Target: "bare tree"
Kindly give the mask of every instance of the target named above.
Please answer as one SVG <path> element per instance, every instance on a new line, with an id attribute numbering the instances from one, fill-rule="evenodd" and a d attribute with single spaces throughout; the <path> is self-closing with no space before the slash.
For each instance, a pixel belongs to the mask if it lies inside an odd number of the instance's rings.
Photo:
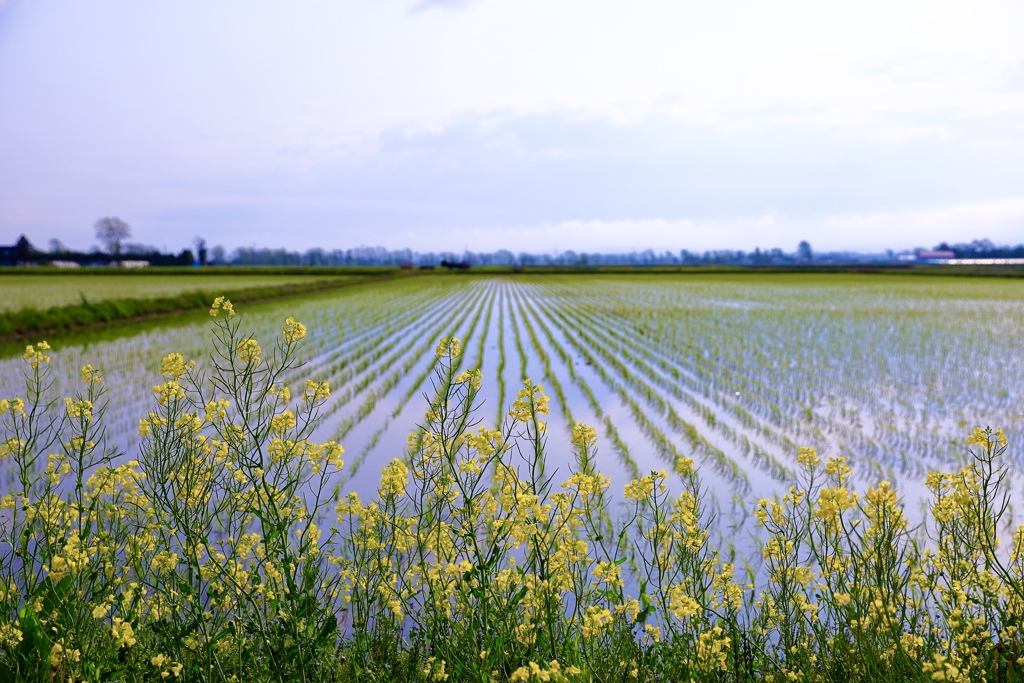
<path id="1" fill-rule="evenodd" d="M 100 218 L 94 225 L 97 238 L 106 245 L 108 253 L 115 256 L 119 255 L 121 251 L 122 242 L 132 236 L 129 224 L 117 217 L 108 217 Z"/>

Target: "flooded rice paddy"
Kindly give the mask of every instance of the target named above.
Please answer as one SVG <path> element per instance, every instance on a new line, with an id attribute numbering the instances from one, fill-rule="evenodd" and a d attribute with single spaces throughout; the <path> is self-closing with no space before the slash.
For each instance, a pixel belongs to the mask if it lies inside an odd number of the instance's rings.
<path id="1" fill-rule="evenodd" d="M 853 467 L 859 488 L 885 479 L 897 485 L 911 514 L 926 491 L 921 485 L 928 470 L 957 470 L 968 456 L 966 436 L 975 425 L 1002 427 L 1011 441 L 1005 456 L 1016 473 L 1014 499 L 1019 501 L 1024 462 L 1024 281 L 991 279 L 799 274 L 795 275 L 665 275 L 425 276 L 365 285 L 307 298 L 240 308 L 242 330 L 270 343 L 290 315 L 308 325 L 303 368 L 287 379 L 299 397 L 305 379 L 328 380 L 333 391 L 314 439 L 340 441 L 346 449 L 345 488 L 372 497 L 383 465 L 406 452 L 409 433 L 416 429 L 431 397 L 434 350 L 440 337 L 461 337 L 463 368 L 479 367 L 484 375 L 483 402 L 475 415 L 488 427 L 499 423 L 526 376 L 542 384 L 551 398 L 546 470 L 566 479 L 573 463 L 568 431 L 577 420 L 595 426 L 599 433 L 597 468 L 612 477 L 614 491 L 635 476 L 671 466 L 679 455 L 693 458 L 727 529 L 745 528 L 758 499 L 783 494 L 794 481 L 797 447 L 814 446 L 822 456 L 844 455 Z M 203 365 L 213 341 L 211 323 L 196 316 L 195 321 L 175 322 L 96 342 L 53 338 L 54 396 L 69 396 L 79 387 L 81 366 L 87 362 L 102 371 L 108 392 L 107 437 L 130 457 L 138 445 L 138 420 L 153 408 L 160 359 L 173 350 Z M 0 360 L 0 397 L 22 395 L 26 365 L 19 357 Z"/>

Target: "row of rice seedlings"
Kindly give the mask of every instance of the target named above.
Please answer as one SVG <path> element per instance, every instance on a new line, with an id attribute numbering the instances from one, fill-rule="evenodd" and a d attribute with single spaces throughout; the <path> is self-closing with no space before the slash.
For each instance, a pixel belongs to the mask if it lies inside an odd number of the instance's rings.
<path id="1" fill-rule="evenodd" d="M 348 382 L 353 375 L 364 370 L 368 363 L 361 361 L 369 351 L 376 352 L 381 349 L 382 342 L 392 337 L 402 337 L 394 333 L 411 325 L 421 324 L 422 316 L 419 311 L 431 307 L 442 307 L 451 300 L 446 290 L 437 287 L 415 289 L 412 296 L 407 296 L 396 302 L 395 295 L 363 297 L 356 301 L 365 317 L 349 311 L 348 328 L 338 328 L 337 317 L 340 307 L 327 307 L 325 320 L 319 323 L 314 321 L 309 322 L 315 331 L 311 345 L 316 351 L 301 371 L 326 377 L 340 385 Z M 298 370 L 288 374 L 288 382 L 296 382 L 300 376 Z M 352 368 L 357 368 L 346 377 L 341 374 Z"/>
<path id="2" fill-rule="evenodd" d="M 450 316 L 437 322 L 426 336 L 410 338 L 406 346 L 411 347 L 418 344 L 420 348 L 414 356 L 418 359 L 425 353 L 429 345 L 424 344 L 424 339 L 432 339 L 444 334 L 445 330 L 462 325 L 471 310 L 474 314 L 470 330 L 474 329 L 481 313 L 486 306 L 485 293 L 477 290 L 467 304 L 452 306 Z M 357 424 L 363 421 L 373 411 L 378 401 L 390 392 L 406 374 L 403 368 L 398 368 L 381 384 L 374 387 L 367 395 L 354 414 L 349 416 L 338 425 L 331 437 L 335 440 L 343 440 Z M 376 375 L 352 395 L 356 395 L 377 379 Z M 377 367 L 381 369 L 392 368 L 391 364 L 385 363 Z M 403 354 L 396 354 L 396 359 L 401 357 Z"/>
<path id="3" fill-rule="evenodd" d="M 550 346 L 556 352 L 573 382 L 585 397 L 592 411 L 604 426 L 605 433 L 619 460 L 634 479 L 640 476 L 637 464 L 613 423 L 607 415 L 585 380 L 576 373 L 571 358 L 553 337 L 541 318 L 535 317 L 537 325 L 544 334 Z M 538 354 L 544 359 L 546 368 L 550 368 L 548 357 L 537 337 L 532 324 L 523 310 L 525 306 L 518 293 L 514 295 L 524 325 Z M 557 374 L 548 370 L 552 384 L 560 401 L 564 405 L 567 417 L 572 421 L 570 410 L 564 395 L 564 391 L 557 379 Z"/>
<path id="4" fill-rule="evenodd" d="M 556 373 L 552 371 L 549 357 L 543 347 L 539 344 L 534 330 L 528 317 L 523 315 L 521 319 L 525 327 L 533 349 L 542 367 L 544 383 L 554 391 L 558 408 L 566 422 L 567 433 L 571 434 L 576 422 L 572 414 L 570 406 L 566 399 L 564 391 Z M 542 470 L 545 461 L 541 461 Z"/>
<path id="5" fill-rule="evenodd" d="M 665 400 L 662 392 L 666 392 L 695 412 L 712 429 L 720 433 L 754 461 L 758 467 L 780 482 L 790 482 L 793 474 L 772 454 L 740 431 L 715 418 L 714 413 L 691 394 L 682 390 L 679 369 L 638 343 L 629 343 L 637 338 L 620 329 L 621 322 L 601 316 L 581 307 L 564 306 L 559 315 L 586 325 L 592 348 L 599 349 L 603 360 L 610 365 L 624 378 L 631 378 L 634 388 L 650 402 L 656 404 L 671 425 L 685 435 L 693 448 L 702 448 L 702 437 L 696 426 L 682 419 L 670 403 Z M 742 423 L 758 435 L 776 441 L 776 434 L 737 406 L 735 411 L 746 418 Z M 633 371 L 637 371 L 657 387 L 634 381 Z M 795 450 L 795 446 L 783 438 L 778 445 Z M 648 361 L 671 378 L 657 372 Z M 628 361 L 632 367 L 627 368 L 620 359 Z"/>
<path id="6" fill-rule="evenodd" d="M 432 350 L 428 342 L 445 334 L 452 328 L 457 328 L 464 323 L 471 309 L 471 307 L 454 305 L 452 315 L 442 320 L 428 333 L 417 338 L 420 348 L 419 352 L 410 355 L 402 366 L 393 371 L 384 383 L 374 391 L 364 404 L 368 409 L 360 419 L 347 418 L 351 423 L 343 423 L 344 435 L 338 430 L 339 438 L 344 438 L 357 423 L 366 418 L 376 405 L 377 400 L 387 395 L 404 378 L 408 377 L 416 365 L 420 363 L 425 352 Z M 406 391 L 399 399 L 394 409 L 382 419 L 379 426 L 365 443 L 356 457 L 351 460 L 345 475 L 346 480 L 356 475 L 368 456 L 413 396 L 418 394 L 427 378 L 434 372 L 439 358 L 434 354 L 423 371 L 410 382 Z M 461 313 L 457 320 L 453 319 L 457 313 Z"/>
<path id="7" fill-rule="evenodd" d="M 549 356 L 543 346 L 539 343 L 533 326 L 530 321 L 528 316 L 522 315 L 522 321 L 525 327 L 533 349 L 539 359 L 544 372 L 544 381 L 551 387 L 560 406 L 570 432 L 575 423 L 570 407 L 563 391 L 561 383 L 558 378 L 558 374 L 552 370 Z M 518 309 L 522 311 L 521 302 Z"/>
<path id="8" fill-rule="evenodd" d="M 412 293 L 383 291 L 356 302 L 362 307 L 372 306 L 365 319 L 356 322 L 360 329 L 345 329 L 337 324 L 337 316 L 341 311 L 337 309 L 325 311 L 326 317 L 325 328 L 329 333 L 317 338 L 324 346 L 324 353 L 316 357 L 316 363 L 328 362 L 333 373 L 353 365 L 358 361 L 351 350 L 347 350 L 343 341 L 358 339 L 372 348 L 391 336 L 403 337 L 400 333 L 408 328 L 424 324 L 421 310 L 430 309 L 443 313 L 452 304 L 449 287 L 435 285 L 424 287 Z"/>
<path id="9" fill-rule="evenodd" d="M 393 419 L 397 417 L 411 398 L 418 393 L 420 388 L 429 376 L 433 374 L 439 357 L 434 355 L 431 361 L 411 383 L 405 394 L 401 398 L 398 405 L 392 412 L 388 419 Z M 443 335 L 438 335 L 439 338 L 449 334 L 452 328 L 457 328 L 464 322 L 469 310 L 462 301 L 457 301 L 456 306 L 463 312 L 463 316 L 457 324 L 445 329 Z M 405 370 L 406 374 L 411 371 L 411 367 Z"/>
<path id="10" fill-rule="evenodd" d="M 672 465 L 681 456 L 674 445 L 648 417 L 627 389 L 610 374 L 599 360 L 591 352 L 591 348 L 605 360 L 614 360 L 602 347 L 593 345 L 593 340 L 588 340 L 585 332 L 555 308 L 534 300 L 536 304 L 550 317 L 561 322 L 560 330 L 565 338 L 587 361 L 605 384 L 617 394 L 660 455 Z M 645 383 L 630 375 L 620 364 L 618 375 L 620 379 L 644 397 L 649 405 L 653 407 L 668 420 L 671 427 L 690 442 L 696 456 L 707 462 L 718 473 L 725 478 L 738 490 L 747 490 L 750 486 L 748 477 L 735 461 L 708 441 L 694 428 L 686 423 Z"/>
<path id="11" fill-rule="evenodd" d="M 497 429 L 503 422 L 506 409 L 504 408 L 506 399 L 506 386 L 504 377 L 506 364 L 505 349 L 505 324 L 507 293 L 507 282 L 503 282 L 502 294 L 499 300 L 497 343 L 498 347 L 496 373 L 496 379 L 498 394 L 496 409 L 497 413 L 494 424 Z"/>
<path id="12" fill-rule="evenodd" d="M 633 326 L 646 341 L 650 338 L 651 346 L 659 345 L 662 349 L 675 343 L 683 345 L 694 354 L 699 365 L 710 365 L 715 371 L 715 391 L 709 386 L 710 382 L 703 382 L 702 386 L 695 386 L 690 374 L 698 376 L 703 374 L 699 368 L 684 371 L 677 366 L 678 356 L 671 353 L 667 354 L 675 360 L 668 363 L 664 358 L 656 359 L 654 363 L 671 377 L 659 383 L 670 389 L 681 384 L 689 384 L 691 389 L 699 391 L 724 406 L 732 418 L 736 419 L 741 427 L 752 430 L 761 438 L 775 443 L 784 452 L 792 452 L 795 448 L 793 441 L 761 423 L 738 402 L 728 399 L 734 394 L 745 396 L 772 393 L 752 372 L 745 373 L 743 386 L 728 381 L 731 370 L 728 366 L 714 367 L 714 361 L 708 360 L 698 347 L 684 339 L 680 341 L 677 335 L 663 333 L 655 335 L 650 334 L 647 319 L 640 323 Z M 650 358 L 657 358 L 645 344 L 628 344 L 635 336 L 616 330 L 622 322 L 604 312 L 604 319 L 599 328 L 616 334 L 626 341 L 629 347 Z M 766 460 L 769 467 L 781 475 L 780 464 L 772 463 L 773 458 L 756 443 L 746 446 L 751 441 L 729 426 L 720 424 L 721 428 L 734 435 L 744 450 L 749 449 L 755 450 L 756 456 Z M 766 404 L 770 405 L 772 414 L 777 417 L 779 412 L 770 395 L 752 404 L 755 410 Z M 692 407 L 712 424 L 719 423 L 707 407 L 702 408 L 691 403 Z M 825 437 L 813 426 L 803 439 L 809 438 L 814 442 L 819 442 Z M 724 382 L 726 386 L 724 392 L 717 385 Z M 687 326 L 686 333 L 693 335 L 691 328 Z M 688 393 L 691 401 L 696 400 Z M 752 400 L 745 403 L 751 406 Z M 728 389 L 743 389 L 734 391 Z"/>
<path id="13" fill-rule="evenodd" d="M 418 358 L 423 356 L 422 339 L 435 336 L 461 312 L 456 299 L 448 297 L 436 303 L 439 320 L 424 316 L 421 309 L 406 316 L 396 316 L 396 322 L 381 328 L 368 343 L 371 350 L 346 372 L 338 376 L 326 376 L 331 383 L 344 388 L 335 400 L 328 404 L 324 412 L 325 417 L 329 417 L 347 405 L 377 381 L 381 373 L 392 367 L 410 352 L 414 352 Z M 337 433 L 337 438 L 343 438 L 347 431 Z"/>
<path id="14" fill-rule="evenodd" d="M 524 379 L 527 375 L 527 355 L 522 340 L 522 336 L 520 332 L 520 325 L 518 324 L 517 317 L 521 317 L 521 312 L 517 301 L 517 306 L 510 306 L 510 315 L 513 329 L 515 333 L 515 341 L 516 349 L 519 360 L 519 377 Z"/>
<path id="15" fill-rule="evenodd" d="M 475 309 L 468 331 L 460 337 L 445 335 L 438 349 L 445 347 L 450 351 L 454 348 L 460 348 L 460 339 L 472 339 L 477 327 L 483 309 L 490 306 L 482 305 Z M 447 414 L 448 406 L 442 406 L 442 401 L 450 387 L 434 384 L 434 397 L 423 395 L 429 399 L 430 405 L 429 415 Z M 423 439 L 426 432 L 421 424 L 410 438 L 407 456 L 417 451 L 423 447 Z M 449 354 L 450 367 L 453 372 L 460 370 L 465 363 L 466 354 L 461 352 Z M 481 352 L 472 369 L 478 369 L 482 366 L 483 358 L 481 345 Z M 485 303 L 493 303 L 494 289 L 489 287 L 487 292 L 490 296 Z M 483 290 L 479 290 L 481 295 L 477 298 L 483 299 Z M 486 327 L 482 336 L 486 337 Z M 454 343 L 455 347 L 450 346 Z"/>
<path id="16" fill-rule="evenodd" d="M 589 365 L 594 366 L 596 372 L 605 384 L 618 394 L 624 405 L 631 410 L 635 421 L 643 434 L 655 447 L 658 453 L 664 459 L 674 462 L 679 456 L 674 447 L 642 412 L 630 396 L 608 376 L 591 355 L 584 350 L 584 355 Z M 533 308 L 537 303 L 535 299 L 530 309 L 540 322 L 543 318 L 541 312 Z M 575 340 L 566 334 L 567 341 L 575 344 Z"/>
<path id="17" fill-rule="evenodd" d="M 477 337 L 477 349 L 476 358 L 471 367 L 474 370 L 482 370 L 485 353 L 485 345 L 490 329 L 493 309 L 495 300 L 500 298 L 500 293 L 496 286 L 490 285 L 488 288 L 487 298 L 484 304 L 485 316 L 483 322 L 483 332 Z"/>
<path id="18" fill-rule="evenodd" d="M 638 306 L 630 306 L 588 306 L 584 309 L 595 319 L 596 329 L 603 329 L 616 335 L 631 348 L 652 359 L 661 371 L 669 373 L 673 384 L 685 383 L 695 390 L 694 379 L 700 373 L 690 373 L 687 369 L 665 359 L 665 354 L 652 353 L 654 347 L 664 348 L 671 344 L 681 345 L 694 354 L 695 361 L 706 366 L 706 370 L 718 378 L 731 373 L 731 368 L 723 368 L 712 359 L 705 357 L 700 347 L 689 341 L 688 337 L 694 336 L 693 331 L 688 328 L 689 334 L 682 338 L 678 335 L 657 335 L 651 334 L 646 318 L 641 322 L 636 321 L 634 316 L 626 316 L 621 310 L 646 312 L 646 307 Z M 753 421 L 753 417 L 736 401 L 730 400 L 730 396 L 740 392 L 731 390 L 746 389 L 741 395 L 745 395 L 750 387 L 730 383 L 721 391 L 701 391 L 718 406 L 723 407 L 744 426 L 758 431 L 761 427 Z M 710 408 L 694 400 L 689 407 L 711 425 L 721 422 Z M 795 448 L 793 442 L 784 437 L 780 440 L 769 431 L 762 434 L 787 450 Z M 761 386 L 756 377 L 750 377 L 753 390 L 763 389 L 770 394 L 771 386 Z M 624 321 L 628 321 L 628 332 L 621 329 Z M 574 314 L 582 314 L 581 307 L 573 309 Z"/>
<path id="19" fill-rule="evenodd" d="M 902 471 L 920 471 L 925 454 L 944 454 L 954 450 L 951 439 L 924 418 L 887 426 L 887 430 L 901 435 L 896 439 L 887 438 L 888 452 L 874 452 L 878 447 L 859 424 L 844 425 L 845 402 L 863 395 L 872 396 L 880 392 L 863 389 L 878 386 L 878 377 L 891 375 L 892 370 L 878 373 L 878 360 L 892 354 L 905 358 L 899 363 L 915 368 L 923 385 L 931 381 L 920 369 L 924 368 L 934 375 L 946 364 L 913 358 L 915 353 L 949 353 L 960 344 L 946 341 L 941 344 L 909 344 L 899 339 L 913 328 L 917 336 L 929 337 L 927 325 L 939 326 L 947 340 L 963 335 L 973 341 L 964 347 L 981 357 L 980 366 L 994 365 L 981 340 L 991 337 L 991 331 L 979 336 L 975 329 L 947 329 L 946 321 L 938 318 L 918 320 L 910 327 L 900 316 L 898 307 L 888 303 L 889 311 L 871 300 L 870 306 L 880 310 L 854 317 L 856 322 L 872 333 L 885 324 L 893 330 L 908 329 L 905 333 L 884 339 L 885 329 L 876 334 L 855 334 L 845 317 L 848 304 L 826 315 L 804 313 L 811 305 L 795 304 L 799 317 L 794 330 L 789 328 L 793 314 L 782 315 L 775 309 L 759 312 L 724 309 L 706 313 L 715 323 L 702 331 L 704 345 L 715 349 L 710 336 L 717 337 L 725 368 L 753 358 L 757 361 L 746 365 L 764 380 L 782 388 L 795 399 L 788 401 L 784 417 L 777 416 L 771 421 L 792 433 L 809 429 L 819 431 L 845 454 L 865 453 L 881 475 L 890 476 L 893 467 Z M 660 302 L 666 322 L 656 336 L 663 339 L 686 333 L 672 307 Z M 875 428 L 875 440 L 886 436 L 877 423 L 870 422 L 870 410 L 880 403 L 873 398 L 860 408 L 860 414 L 868 413 L 868 429 Z M 886 352 L 875 356 L 863 351 L 864 343 L 881 335 Z M 814 352 L 807 352 L 807 340 L 825 342 L 812 344 Z M 893 443 L 909 447 L 894 454 Z M 773 359 L 765 359 L 766 349 L 770 349 Z M 822 398 L 841 393 L 842 399 Z M 807 406 L 799 403 L 804 397 L 811 402 Z M 1020 317 L 1019 310 L 1009 318 Z"/>
<path id="20" fill-rule="evenodd" d="M 729 364 L 723 364 L 710 382 L 704 382 L 704 394 L 717 397 L 718 403 L 730 407 L 727 399 L 734 393 L 728 389 L 739 388 L 737 385 L 727 386 L 726 391 L 713 391 L 712 388 L 717 389 L 717 385 L 724 382 L 728 383 L 730 372 Z M 823 436 L 817 429 L 797 429 L 797 425 L 790 423 L 788 427 L 791 432 L 805 431 L 804 439 L 820 445 Z M 783 439 L 781 444 L 786 452 L 789 448 L 788 439 Z M 747 367 L 757 370 L 757 363 L 752 363 Z M 669 337 L 671 340 L 675 335 L 667 333 L 661 338 Z M 735 416 L 738 409 L 734 407 L 730 412 Z M 743 395 L 746 396 L 750 391 L 744 388 Z M 702 374 L 700 368 L 697 368 L 695 374 Z M 683 379 L 678 375 L 673 379 Z M 748 371 L 747 376 L 754 374 Z M 790 421 L 784 420 L 780 422 L 786 423 Z M 867 467 L 861 470 L 866 471 Z M 799 425 L 805 427 L 807 425 Z"/>
<path id="21" fill-rule="evenodd" d="M 588 399 L 594 415 L 604 423 L 606 436 L 626 471 L 626 475 L 634 480 L 641 476 L 638 466 L 611 421 L 604 413 L 589 387 L 575 372 L 571 360 L 560 346 L 554 343 L 549 331 L 542 327 L 543 332 L 563 363 L 573 381 Z M 520 298 L 520 287 L 506 289 L 506 294 L 515 301 L 515 309 L 520 311 L 520 317 L 531 341 L 531 345 L 541 362 L 544 371 L 545 381 L 554 391 L 561 410 L 566 420 L 570 437 L 578 433 L 579 424 L 574 417 L 557 372 L 552 369 L 549 355 L 537 335 L 529 316 L 523 312 L 523 302 Z M 608 530 L 614 529 L 614 522 L 611 506 L 604 505 L 597 510 L 598 523 Z M 596 448 L 588 460 L 581 465 L 585 471 L 597 471 L 592 457 L 597 453 Z M 542 326 L 544 321 L 537 319 L 538 326 Z"/>
<path id="22" fill-rule="evenodd" d="M 823 435 L 819 433 L 816 429 L 812 428 L 811 428 L 810 432 L 812 436 L 816 439 L 820 439 Z M 724 370 L 722 374 L 726 374 L 728 372 L 728 368 L 724 369 Z M 747 393 L 748 395 L 748 390 L 743 392 L 744 398 Z M 721 394 L 726 393 L 724 392 L 718 392 L 721 396 Z M 742 413 L 739 413 L 740 417 L 742 417 Z M 803 438 L 807 439 L 807 434 Z M 758 368 L 755 364 L 754 368 Z M 791 426 L 791 431 L 793 431 L 792 427 Z M 748 373 L 749 376 L 752 373 Z M 746 376 L 744 376 L 745 380 Z M 753 383 L 756 384 L 756 382 Z M 727 395 L 729 394 L 724 394 Z"/>
<path id="23" fill-rule="evenodd" d="M 451 334 L 451 330 L 459 330 L 465 323 L 468 316 L 472 313 L 469 325 L 469 329 L 463 338 L 471 339 L 479 324 L 481 316 L 485 310 L 488 318 L 494 294 L 493 288 L 476 288 L 470 295 L 469 301 L 460 301 L 452 308 L 455 314 L 461 313 L 457 319 L 450 318 L 438 323 L 431 338 L 436 338 L 442 335 Z M 371 392 L 357 414 L 355 420 L 343 433 L 339 430 L 339 438 L 343 438 L 354 425 L 367 418 L 376 406 L 377 401 L 388 393 L 404 377 L 408 376 L 407 368 L 399 368 L 392 373 L 382 388 Z M 419 389 L 421 384 L 417 383 L 407 393 L 407 397 Z M 420 358 L 427 349 L 426 345 L 416 356 Z M 401 412 L 401 404 L 393 413 Z"/>

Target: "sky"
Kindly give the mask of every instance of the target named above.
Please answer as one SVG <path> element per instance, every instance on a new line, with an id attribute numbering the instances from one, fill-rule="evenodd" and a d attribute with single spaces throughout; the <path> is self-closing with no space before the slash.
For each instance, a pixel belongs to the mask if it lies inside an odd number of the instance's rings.
<path id="1" fill-rule="evenodd" d="M 986 238 L 1003 245 L 1024 243 L 1024 4 L 1016 0 L 925 1 L 717 0 L 372 0 L 220 1 L 0 0 L 0 245 L 25 234 L 39 248 L 56 239 L 77 250 L 98 245 L 92 225 L 103 216 L 118 216 L 132 225 L 132 241 L 178 252 L 199 237 L 228 248 L 342 249 L 365 245 L 431 251 L 600 251 L 782 248 L 792 252 L 806 238 L 816 251 L 905 249 Z"/>

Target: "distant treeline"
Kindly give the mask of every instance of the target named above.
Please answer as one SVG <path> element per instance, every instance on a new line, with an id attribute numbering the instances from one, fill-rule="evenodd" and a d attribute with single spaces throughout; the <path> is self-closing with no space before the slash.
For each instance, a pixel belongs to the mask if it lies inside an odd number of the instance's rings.
<path id="1" fill-rule="evenodd" d="M 1004 245 L 1000 246 L 987 239 L 973 241 L 969 243 L 959 243 L 951 245 L 944 242 L 935 247 L 936 250 L 946 250 L 954 252 L 956 258 L 1024 258 L 1024 244 L 1013 246 Z"/>
<path id="2" fill-rule="evenodd" d="M 790 265 L 880 263 L 896 262 L 898 254 L 892 250 L 881 253 L 864 253 L 848 251 L 815 253 L 807 242 L 802 242 L 794 252 L 787 252 L 780 248 L 744 250 L 674 251 L 656 251 L 652 249 L 618 253 L 603 253 L 568 250 L 555 253 L 514 252 L 504 249 L 491 252 L 461 251 L 419 252 L 408 249 L 389 250 L 383 247 L 362 247 L 330 250 L 315 248 L 302 252 L 283 249 L 241 248 L 229 253 L 218 247 L 212 248 L 210 264 L 239 265 L 322 266 L 401 266 L 453 268 L 475 266 L 655 266 L 710 265 L 786 266 Z M 950 246 L 944 243 L 934 248 L 955 251 L 957 258 L 1005 258 L 1024 257 L 1024 244 L 1015 247 L 994 245 L 989 239 Z"/>
<path id="3" fill-rule="evenodd" d="M 120 254 L 111 254 L 96 250 L 85 252 L 71 250 L 56 241 L 56 247 L 48 251 L 37 249 L 23 234 L 15 244 L 10 246 L 0 245 L 0 265 L 57 264 L 76 264 L 80 266 L 107 265 L 113 262 L 144 263 L 155 266 L 189 266 L 194 264 L 196 260 L 192 250 L 186 248 L 177 254 L 160 252 L 157 248 L 141 245 L 126 245 L 126 249 Z"/>
<path id="4" fill-rule="evenodd" d="M 366 266 L 465 268 L 475 266 L 671 266 L 702 265 L 775 266 L 817 264 L 881 264 L 897 261 L 900 254 L 891 250 L 881 253 L 865 253 L 848 251 L 815 253 L 808 242 L 802 241 L 793 253 L 779 248 L 753 250 L 665 251 L 646 250 L 617 253 L 601 253 L 570 250 L 548 253 L 513 252 L 506 249 L 489 252 L 461 251 L 418 252 L 410 249 L 389 250 L 383 247 L 360 247 L 330 250 L 315 248 L 302 252 L 283 249 L 245 247 L 229 252 L 219 245 L 207 250 L 204 240 L 197 240 L 197 252 L 187 248 L 178 253 L 164 253 L 151 246 L 128 243 L 119 255 L 99 251 L 77 252 L 60 245 L 47 251 L 36 249 L 23 235 L 14 246 L 0 246 L 0 265 L 40 263 L 73 263 L 81 265 L 104 265 L 114 262 L 145 262 L 155 266 L 222 265 L 255 266 Z M 997 245 L 987 239 L 951 245 L 943 241 L 933 250 L 952 251 L 957 258 L 1024 258 L 1024 244 L 1015 246 Z"/>

